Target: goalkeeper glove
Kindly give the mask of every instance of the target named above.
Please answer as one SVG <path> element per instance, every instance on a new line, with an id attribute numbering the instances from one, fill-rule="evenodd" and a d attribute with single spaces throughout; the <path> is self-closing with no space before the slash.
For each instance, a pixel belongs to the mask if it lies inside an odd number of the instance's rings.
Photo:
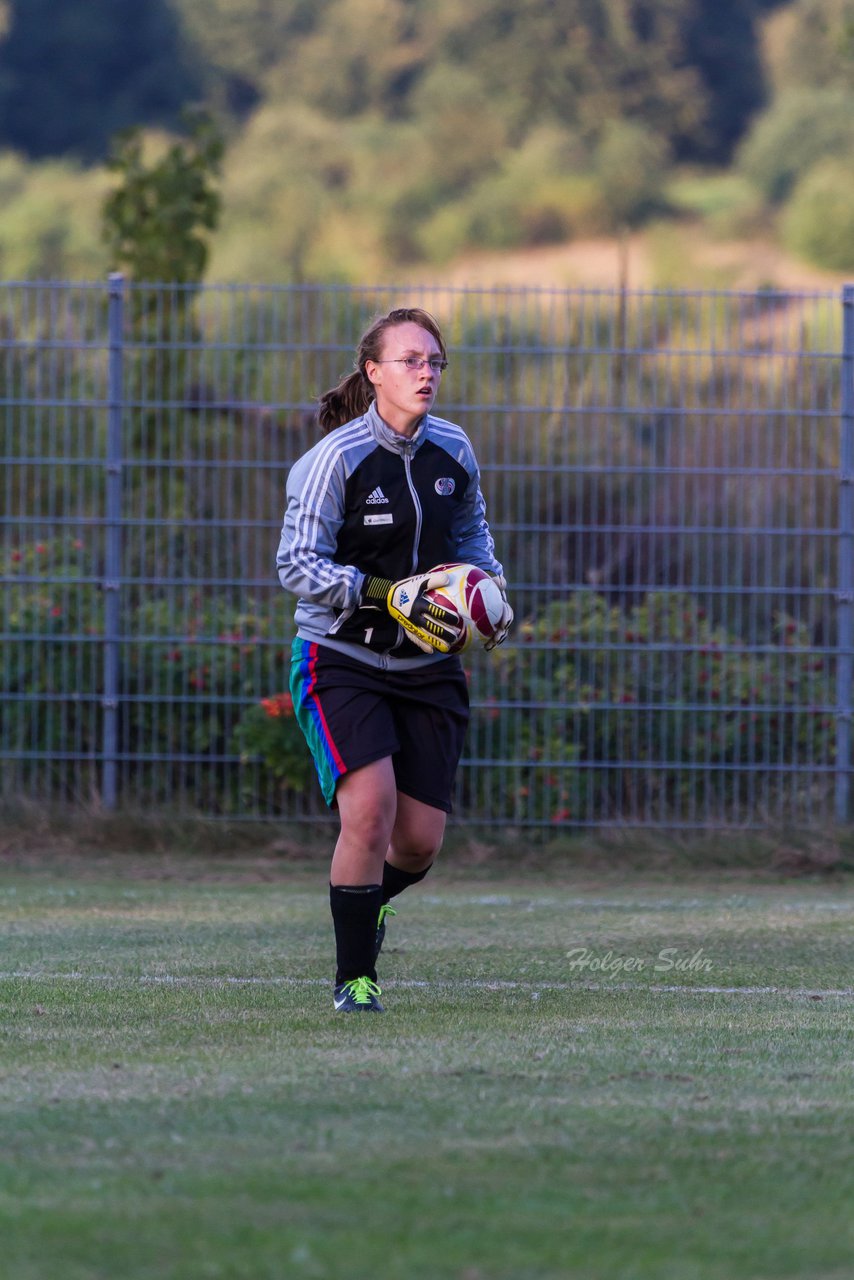
<path id="1" fill-rule="evenodd" d="M 484 648 L 488 651 L 502 643 L 506 638 L 514 620 L 514 612 L 508 601 L 506 593 L 506 581 L 503 575 L 491 575 L 499 588 L 501 592 L 504 608 L 501 618 L 491 639 L 485 643 Z"/>
<path id="2" fill-rule="evenodd" d="M 426 591 L 447 585 L 450 579 L 446 571 L 416 575 L 394 582 L 370 576 L 366 578 L 362 593 L 362 602 L 383 602 L 389 613 L 406 631 L 410 639 L 426 653 L 448 653 L 452 645 L 460 639 L 465 629 L 465 622 L 453 607 L 427 598 Z"/>

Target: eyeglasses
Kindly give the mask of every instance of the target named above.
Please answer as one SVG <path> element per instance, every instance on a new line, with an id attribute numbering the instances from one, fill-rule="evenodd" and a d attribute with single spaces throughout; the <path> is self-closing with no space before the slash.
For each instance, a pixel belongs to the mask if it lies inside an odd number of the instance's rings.
<path id="1" fill-rule="evenodd" d="M 410 371 L 419 371 L 427 364 L 433 373 L 441 373 L 448 367 L 448 361 L 440 358 L 425 359 L 413 356 L 383 360 L 377 360 L 372 363 L 402 363 Z"/>

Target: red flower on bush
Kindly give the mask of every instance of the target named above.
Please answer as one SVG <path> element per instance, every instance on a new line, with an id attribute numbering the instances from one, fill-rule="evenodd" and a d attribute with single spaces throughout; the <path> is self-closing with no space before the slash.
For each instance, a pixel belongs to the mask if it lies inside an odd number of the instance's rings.
<path id="1" fill-rule="evenodd" d="M 248 708 L 235 730 L 234 743 L 243 761 L 259 760 L 279 782 L 290 788 L 299 789 L 306 785 L 312 773 L 312 760 L 294 713 L 292 699 L 288 693 L 279 693 L 254 703 Z"/>
<path id="2" fill-rule="evenodd" d="M 268 716 L 272 718 L 289 717 L 293 715 L 293 705 L 291 697 L 288 693 L 281 693 L 268 698 L 261 700 L 261 705 Z"/>

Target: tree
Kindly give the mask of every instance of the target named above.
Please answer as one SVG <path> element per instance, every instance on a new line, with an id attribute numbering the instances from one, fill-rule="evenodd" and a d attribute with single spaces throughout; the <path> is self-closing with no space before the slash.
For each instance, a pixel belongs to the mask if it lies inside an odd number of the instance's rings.
<path id="1" fill-rule="evenodd" d="M 117 130 L 138 124 L 165 125 L 175 122 L 183 105 L 195 98 L 201 86 L 198 71 L 169 0 L 35 0 L 7 0 L 8 31 L 0 49 L 0 117 L 3 143 L 33 158 L 69 155 L 88 161 L 101 160 Z"/>
<path id="2" fill-rule="evenodd" d="M 776 28 L 777 38 L 771 50 L 771 73 L 780 90 L 807 87 L 815 89 L 837 88 L 850 93 L 854 88 L 854 0 L 795 0 L 783 10 Z"/>
<path id="3" fill-rule="evenodd" d="M 740 148 L 738 162 L 741 170 L 771 204 L 783 204 L 796 184 L 819 161 L 825 158 L 849 158 L 854 156 L 854 118 L 851 95 L 843 89 L 834 87 L 826 89 L 796 89 L 780 94 L 769 109 L 761 116 Z"/>
<path id="4" fill-rule="evenodd" d="M 690 65 L 685 46 L 687 27 L 694 14 L 696 0 L 562 0 L 471 0 L 463 6 L 452 0 L 440 0 L 443 25 L 441 55 L 476 72 L 483 82 L 492 86 L 495 96 L 515 104 L 518 127 L 524 133 L 536 123 L 556 121 L 595 140 L 605 120 L 621 117 L 640 121 L 669 141 L 676 135 L 689 137 L 705 116 L 704 91 L 695 67 Z"/>
<path id="5" fill-rule="evenodd" d="M 224 148 L 223 136 L 207 113 L 199 111 L 185 115 L 187 136 L 172 143 L 160 157 L 147 164 L 144 154 L 144 139 L 141 129 L 133 129 L 118 136 L 107 166 L 120 175 L 121 183 L 106 199 L 103 209 L 103 235 L 111 251 L 113 267 L 126 267 L 137 281 L 195 284 L 202 280 L 208 257 L 207 234 L 216 230 L 221 210 L 220 196 L 213 182 L 219 175 Z"/>
<path id="6" fill-rule="evenodd" d="M 130 320 L 136 345 L 136 384 L 144 389 L 141 406 L 132 411 L 130 449 L 144 455 L 160 426 L 164 388 L 179 388 L 181 394 L 188 394 L 194 356 L 189 340 L 196 332 L 192 311 L 198 286 L 203 277 L 208 257 L 208 235 L 216 228 L 222 203 L 216 185 L 224 149 L 224 139 L 208 113 L 198 111 L 185 114 L 185 136 L 172 142 L 159 156 L 146 160 L 143 131 L 134 128 L 118 136 L 110 156 L 109 168 L 120 176 L 120 184 L 107 196 L 102 209 L 102 233 L 109 247 L 113 268 L 126 268 L 137 284 L 165 284 L 183 286 L 170 291 L 168 315 L 164 323 L 162 289 L 138 288 L 131 293 Z M 184 500 L 184 480 L 174 479 L 167 497 L 157 498 L 162 510 L 178 513 Z M 181 334 L 183 343 L 169 342 L 170 335 Z"/>
<path id="7" fill-rule="evenodd" d="M 271 86 L 284 81 L 297 96 L 331 115 L 345 118 L 361 112 L 378 110 L 390 120 L 399 114 L 409 90 L 424 66 L 425 47 L 417 27 L 429 21 L 429 16 L 419 15 L 408 0 L 330 0 L 317 6 L 317 27 L 304 37 L 270 77 Z"/>
<path id="8" fill-rule="evenodd" d="M 231 117 L 244 118 L 265 96 L 265 78 L 271 67 L 290 58 L 291 72 L 300 68 L 291 50 L 295 40 L 310 33 L 323 8 L 324 0 L 172 0 L 188 35 L 204 64 L 206 99 Z"/>
<path id="9" fill-rule="evenodd" d="M 661 202 L 664 173 L 669 159 L 665 143 L 641 124 L 624 121 L 614 121 L 605 126 L 596 157 L 596 170 L 601 192 L 614 230 L 622 231 L 635 227 Z"/>
<path id="10" fill-rule="evenodd" d="M 725 162 L 730 159 L 733 147 L 745 132 L 753 115 L 765 105 L 766 91 L 757 27 L 756 0 L 698 0 L 695 13 L 685 27 L 685 57 L 698 73 L 703 90 L 704 114 L 700 124 L 685 135 L 674 137 L 676 155 L 705 161 Z"/>

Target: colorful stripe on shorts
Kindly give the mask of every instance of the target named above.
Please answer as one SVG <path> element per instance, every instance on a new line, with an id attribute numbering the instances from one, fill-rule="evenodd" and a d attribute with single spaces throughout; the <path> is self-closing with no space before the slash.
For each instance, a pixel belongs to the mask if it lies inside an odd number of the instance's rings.
<path id="1" fill-rule="evenodd" d="M 311 750 L 324 796 L 328 804 L 332 804 L 338 779 L 347 772 L 347 768 L 339 753 L 325 718 L 321 704 L 315 692 L 316 682 L 316 666 L 320 650 L 317 644 L 298 637 L 293 642 L 292 655 L 291 692 L 297 718 Z"/>

